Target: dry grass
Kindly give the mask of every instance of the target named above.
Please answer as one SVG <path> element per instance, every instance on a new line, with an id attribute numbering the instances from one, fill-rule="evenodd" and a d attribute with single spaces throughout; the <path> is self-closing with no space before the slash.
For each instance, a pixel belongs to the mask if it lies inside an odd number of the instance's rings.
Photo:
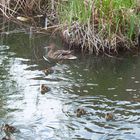
<path id="1" fill-rule="evenodd" d="M 50 28 L 53 29 L 58 23 L 57 17 L 55 9 L 56 1 L 52 0 L 45 0 L 47 1 L 41 0 L 4 0 L 1 1 L 0 2 L 0 14 L 1 14 L 3 18 L 3 22 L 4 21 L 10 22 L 9 21 L 16 23 L 16 24 L 27 28 L 27 27 L 30 28 L 31 26 L 35 29 L 38 30 L 45 31 L 44 26 L 45 28 L 45 19 L 47 16 L 48 24 L 47 26 L 53 26 L 48 28 Z"/>

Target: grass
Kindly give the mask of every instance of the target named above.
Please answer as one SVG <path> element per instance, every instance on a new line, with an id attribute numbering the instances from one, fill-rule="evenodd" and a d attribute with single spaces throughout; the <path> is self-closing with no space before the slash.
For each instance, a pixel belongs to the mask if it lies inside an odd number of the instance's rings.
<path id="1" fill-rule="evenodd" d="M 62 23 L 66 23 L 68 26 L 69 34 L 75 34 L 66 41 L 69 42 L 74 42 L 74 44 L 78 44 L 89 50 L 93 50 L 98 54 L 100 50 L 104 51 L 107 50 L 111 51 L 116 52 L 120 46 L 129 49 L 135 46 L 138 32 L 138 28 L 140 27 L 140 14 L 135 11 L 138 7 L 137 3 L 133 0 L 100 0 L 94 0 L 94 2 L 91 0 L 87 0 L 87 1 L 86 5 L 84 0 L 71 0 L 67 1 L 67 6 L 62 5 L 64 4 L 59 5 L 61 6 L 60 14 L 58 15 L 61 15 L 60 20 Z M 80 39 L 78 43 L 75 38 L 82 38 L 83 42 L 82 43 Z M 75 30 L 75 26 L 72 24 L 76 24 L 77 29 Z M 78 30 L 79 34 L 77 34 L 77 30 Z M 81 37 L 76 37 L 79 36 Z"/>
<path id="2" fill-rule="evenodd" d="M 78 20 L 79 23 L 86 23 L 90 20 L 91 16 L 92 4 L 90 6 L 90 3 L 86 9 L 86 7 L 83 0 L 69 0 L 69 1 L 61 3 L 60 5 L 59 3 L 59 9 L 58 7 L 59 13 L 59 17 L 61 22 L 66 22 L 68 24 L 72 24 L 74 20 Z"/>

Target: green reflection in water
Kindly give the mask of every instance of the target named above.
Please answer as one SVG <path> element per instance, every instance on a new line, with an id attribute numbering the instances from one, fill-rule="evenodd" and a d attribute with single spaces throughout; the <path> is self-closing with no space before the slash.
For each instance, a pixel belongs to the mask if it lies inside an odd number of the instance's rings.
<path id="1" fill-rule="evenodd" d="M 139 73 L 140 69 L 140 57 L 121 56 L 121 58 L 113 58 L 90 56 L 86 55 L 82 56 L 78 54 L 78 59 L 74 61 L 64 61 L 50 64 L 44 61 L 42 57 L 44 54 L 44 47 L 52 41 L 49 36 L 39 35 L 34 35 L 34 38 L 30 39 L 28 35 L 20 34 L 11 35 L 3 40 L 3 44 L 10 47 L 0 51 L 0 118 L 5 121 L 19 125 L 24 125 L 23 136 L 28 137 L 26 131 L 32 130 L 36 135 L 30 135 L 30 140 L 35 139 L 35 136 L 39 138 L 39 136 L 43 139 L 51 137 L 55 139 L 62 139 L 62 137 L 66 139 L 70 137 L 74 139 L 80 138 L 83 139 L 91 139 L 94 133 L 96 139 L 103 138 L 101 139 L 112 138 L 112 134 L 116 139 L 123 137 L 126 139 L 132 139 L 128 137 L 132 135 L 133 138 L 139 137 L 139 133 L 133 134 L 134 131 L 139 129 L 138 125 L 139 123 L 139 102 L 131 102 L 131 98 L 139 98 L 140 94 L 140 77 Z M 75 118 L 74 110 L 79 106 L 83 106 L 92 114 L 79 118 Z M 106 123 L 104 119 L 104 114 L 108 111 L 114 111 L 118 117 L 117 121 L 112 123 Z M 44 96 L 40 94 L 39 88 L 42 83 L 48 85 L 52 90 Z M 55 71 L 52 74 L 45 76 L 42 70 L 51 65 Z M 58 46 L 61 47 L 61 42 L 56 37 L 55 41 Z M 130 135 L 125 135 L 125 129 L 128 129 Z M 38 135 L 42 133 L 42 136 Z"/>

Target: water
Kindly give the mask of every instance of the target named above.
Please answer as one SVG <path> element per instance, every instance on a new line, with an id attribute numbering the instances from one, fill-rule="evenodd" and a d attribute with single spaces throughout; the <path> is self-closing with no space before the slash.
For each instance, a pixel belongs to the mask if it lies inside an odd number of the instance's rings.
<path id="1" fill-rule="evenodd" d="M 0 48 L 0 125 L 8 123 L 21 131 L 11 136 L 18 140 L 94 140 L 140 140 L 140 134 L 140 77 L 139 73 L 140 69 L 140 56 L 135 56 L 131 57 L 127 56 L 116 58 L 112 58 L 89 56 L 84 56 L 78 55 L 78 60 L 70 61 L 52 62 L 51 64 L 43 60 L 42 57 L 44 54 L 44 46 L 49 43 L 49 37 L 36 35 L 34 39 L 29 40 L 28 35 L 21 34 L 10 35 L 2 41 Z M 80 117 L 76 117 L 75 110 L 80 107 L 84 108 L 88 113 Z M 40 84 L 46 84 L 51 90 L 47 93 L 43 95 L 40 92 Z M 109 112 L 113 112 L 115 116 L 115 119 L 111 121 L 106 121 L 104 115 Z M 46 76 L 42 70 L 48 67 L 52 67 L 54 71 L 53 73 Z M 0 138 L 4 137 L 5 133 L 1 130 Z M 55 38 L 56 43 L 60 46 L 61 42 Z"/>

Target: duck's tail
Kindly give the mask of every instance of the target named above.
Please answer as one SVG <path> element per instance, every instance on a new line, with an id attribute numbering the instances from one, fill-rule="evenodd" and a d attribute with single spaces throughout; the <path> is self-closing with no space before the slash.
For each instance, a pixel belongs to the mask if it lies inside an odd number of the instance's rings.
<path id="1" fill-rule="evenodd" d="M 52 63 L 44 56 L 43 55 L 44 60 L 50 63 Z"/>
<path id="2" fill-rule="evenodd" d="M 78 58 L 76 56 L 72 56 L 67 59 L 74 60 Z"/>

